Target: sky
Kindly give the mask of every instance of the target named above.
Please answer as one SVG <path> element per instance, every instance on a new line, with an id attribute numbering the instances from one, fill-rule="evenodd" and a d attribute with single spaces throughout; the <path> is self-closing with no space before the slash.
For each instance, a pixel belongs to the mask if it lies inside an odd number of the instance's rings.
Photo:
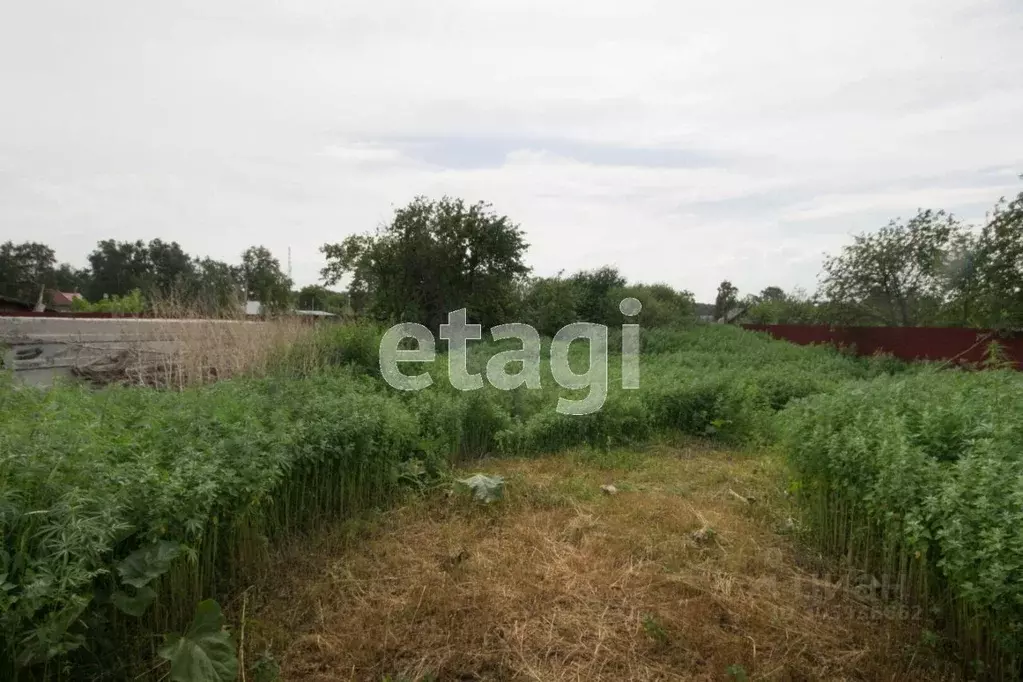
<path id="1" fill-rule="evenodd" d="M 631 281 L 664 282 L 712 301 L 719 281 L 729 279 L 745 294 L 771 285 L 814 290 L 823 254 L 837 252 L 851 237 L 923 208 L 943 208 L 978 223 L 999 197 L 1023 191 L 1023 4 L 1016 0 L 782 0 L 655 1 L 651 0 L 372 0 L 213 0 L 146 2 L 135 0 L 11 0 L 0 5 L 0 241 L 43 241 L 56 249 L 58 259 L 82 266 L 98 239 L 176 239 L 188 253 L 236 262 L 247 245 L 270 247 L 300 285 L 317 283 L 323 262 L 319 246 L 374 229 L 417 195 L 485 200 L 522 227 L 531 246 L 526 259 L 538 276 L 614 264 Z"/>

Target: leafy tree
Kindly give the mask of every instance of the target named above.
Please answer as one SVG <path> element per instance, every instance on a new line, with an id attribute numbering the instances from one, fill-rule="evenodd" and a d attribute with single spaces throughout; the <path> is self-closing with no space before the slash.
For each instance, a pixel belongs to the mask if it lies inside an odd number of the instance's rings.
<path id="1" fill-rule="evenodd" d="M 738 305 L 738 289 L 729 280 L 723 280 L 719 286 L 714 306 L 714 316 L 716 320 L 721 320 L 733 309 Z"/>
<path id="2" fill-rule="evenodd" d="M 563 278 L 560 274 L 554 277 L 534 278 L 528 282 L 523 293 L 521 310 L 524 322 L 532 325 L 542 336 L 553 337 L 557 331 L 567 324 L 580 321 L 579 314 L 581 299 L 581 290 L 573 280 Z"/>
<path id="3" fill-rule="evenodd" d="M 93 276 L 86 297 L 95 300 L 102 299 L 104 295 L 123 295 L 134 289 L 148 289 L 151 272 L 147 246 L 141 239 L 134 242 L 118 242 L 114 240 L 101 240 L 88 257 Z"/>
<path id="4" fill-rule="evenodd" d="M 665 284 L 644 284 L 628 285 L 613 267 L 605 267 L 595 271 L 579 273 L 564 279 L 561 274 L 554 277 L 531 279 L 522 292 L 522 320 L 531 324 L 543 335 L 552 336 L 563 326 L 573 322 L 586 321 L 615 326 L 627 321 L 638 322 L 646 328 L 684 324 L 694 319 L 696 306 L 692 293 L 687 291 L 678 291 Z M 621 301 L 629 296 L 638 299 L 643 306 L 638 318 L 624 318 L 619 308 Z M 605 283 L 614 283 L 613 287 L 605 289 Z M 595 290 L 601 293 L 599 299 L 594 294 Z"/>
<path id="5" fill-rule="evenodd" d="M 933 319 L 946 300 L 945 277 L 950 262 L 949 250 L 963 229 L 956 219 L 943 211 L 922 210 L 907 222 L 892 221 L 878 232 L 854 236 L 854 244 L 844 247 L 840 255 L 825 259 L 820 294 L 825 299 L 864 319 L 895 326 L 912 326 Z"/>
<path id="6" fill-rule="evenodd" d="M 610 292 L 609 300 L 616 316 L 606 324 L 619 324 L 625 321 L 641 323 L 645 328 L 676 326 L 692 322 L 695 316 L 696 306 L 693 294 L 686 290 L 679 291 L 666 284 L 636 284 L 618 288 Z M 617 307 L 625 297 L 634 297 L 642 303 L 641 313 L 635 318 L 625 318 Z"/>
<path id="7" fill-rule="evenodd" d="M 151 293 L 162 296 L 180 295 L 188 291 L 195 281 L 195 265 L 191 257 L 185 253 L 177 242 L 164 242 L 158 238 L 149 242 L 147 247 L 150 270 L 148 285 Z"/>
<path id="8" fill-rule="evenodd" d="M 54 280 L 55 255 L 53 249 L 41 243 L 27 242 L 16 244 L 11 241 L 0 244 L 0 293 L 28 302 L 34 302 L 38 299 L 43 288 L 53 286 Z"/>
<path id="9" fill-rule="evenodd" d="M 762 302 L 771 302 L 784 301 L 786 298 L 786 294 L 782 288 L 775 286 L 770 286 L 763 289 L 757 299 Z"/>
<path id="10" fill-rule="evenodd" d="M 208 258 L 194 260 L 194 276 L 192 288 L 187 297 L 187 302 L 200 312 L 213 316 L 225 315 L 232 316 L 244 307 L 244 298 L 242 268 Z"/>
<path id="11" fill-rule="evenodd" d="M 258 301 L 269 310 L 274 312 L 286 310 L 290 304 L 291 281 L 281 270 L 280 263 L 266 247 L 253 245 L 242 254 L 241 276 L 249 299 Z"/>
<path id="12" fill-rule="evenodd" d="M 516 282 L 529 272 L 522 259 L 527 246 L 521 230 L 508 217 L 495 215 L 490 205 L 482 202 L 467 206 L 463 200 L 444 197 L 437 202 L 419 196 L 408 205 L 395 211 L 393 219 L 374 234 L 353 235 L 336 244 L 325 244 L 321 249 L 328 262 L 321 274 L 328 285 L 347 277 L 351 278 L 350 290 L 353 306 L 382 321 L 417 321 L 435 329 L 445 320 L 449 311 L 467 307 L 471 319 L 488 327 L 510 318 L 516 303 Z"/>
<path id="13" fill-rule="evenodd" d="M 185 254 L 177 242 L 164 242 L 158 238 L 147 243 L 141 240 L 120 242 L 113 240 L 102 240 L 88 257 L 92 274 L 86 293 L 88 299 L 99 300 L 106 296 L 125 296 L 135 289 L 141 290 L 145 296 L 158 298 L 182 295 L 195 287 L 195 266 L 191 258 Z"/>
<path id="14" fill-rule="evenodd" d="M 344 293 L 333 291 L 322 286 L 312 285 L 303 288 L 294 294 L 297 307 L 302 310 L 315 310 L 328 312 L 336 314 L 342 314 L 346 312 L 348 307 L 348 296 Z"/>
<path id="15" fill-rule="evenodd" d="M 87 291 L 83 292 L 89 300 L 100 300 L 105 295 L 124 295 L 134 289 L 148 289 L 150 271 L 148 253 L 145 243 L 140 240 L 133 242 L 118 242 L 114 240 L 101 240 L 88 258 L 93 275 Z"/>
<path id="16" fill-rule="evenodd" d="M 982 256 L 980 252 L 978 235 L 964 230 L 953 235 L 945 254 L 945 265 L 941 274 L 941 287 L 943 291 L 944 304 L 936 316 L 930 323 L 957 326 L 982 326 L 987 323 L 986 316 L 982 302 L 984 289 Z"/>
<path id="17" fill-rule="evenodd" d="M 85 268 L 81 269 L 62 262 L 54 271 L 53 276 L 53 284 L 54 288 L 60 291 L 71 292 L 81 292 L 85 290 L 89 287 L 91 280 L 91 272 Z"/>
<path id="18" fill-rule="evenodd" d="M 1011 201 L 1000 200 L 973 245 L 971 253 L 975 259 L 970 273 L 977 272 L 969 281 L 977 295 L 977 304 L 987 326 L 1019 328 L 1023 326 L 1023 191 Z M 964 297 L 968 297 L 969 292 L 963 292 Z"/>
<path id="19" fill-rule="evenodd" d="M 621 317 L 617 307 L 618 301 L 611 301 L 609 295 L 612 290 L 626 286 L 626 281 L 617 269 L 611 266 L 604 266 L 595 270 L 589 271 L 581 271 L 573 275 L 569 280 L 578 292 L 578 299 L 576 313 L 579 317 L 577 321 L 584 321 L 605 324 L 612 324 Z"/>
<path id="20" fill-rule="evenodd" d="M 809 298 L 804 291 L 797 289 L 788 294 L 776 286 L 764 289 L 743 316 L 745 321 L 755 324 L 818 324 L 826 321 L 828 306 L 823 306 Z"/>

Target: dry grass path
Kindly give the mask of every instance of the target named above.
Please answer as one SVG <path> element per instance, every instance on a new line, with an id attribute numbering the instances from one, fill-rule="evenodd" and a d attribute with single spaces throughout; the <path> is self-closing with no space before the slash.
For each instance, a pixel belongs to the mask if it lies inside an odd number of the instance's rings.
<path id="1" fill-rule="evenodd" d="M 341 525 L 281 559 L 276 581 L 266 588 L 247 630 L 252 652 L 268 646 L 276 653 L 284 680 L 582 680 L 935 680 L 945 677 L 921 644 L 919 630 L 895 609 L 873 602 L 847 581 L 829 580 L 821 562 L 798 547 L 778 466 L 771 460 L 689 446 L 662 446 L 608 454 L 574 453 L 537 459 L 485 461 L 470 469 L 506 477 L 506 500 L 487 507 L 459 495 L 431 494 L 367 521 Z M 601 491 L 606 483 L 618 488 L 613 496 Z"/>

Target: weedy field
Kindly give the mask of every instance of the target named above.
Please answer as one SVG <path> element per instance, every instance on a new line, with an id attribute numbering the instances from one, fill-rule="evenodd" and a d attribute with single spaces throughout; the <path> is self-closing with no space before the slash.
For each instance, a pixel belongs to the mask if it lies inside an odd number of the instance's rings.
<path id="1" fill-rule="evenodd" d="M 126 386 L 61 385 L 46 391 L 17 387 L 0 377 L 0 605 L 0 680 L 149 679 L 196 682 L 272 678 L 279 657 L 287 679 L 434 674 L 450 680 L 471 669 L 495 679 L 644 679 L 885 679 L 943 674 L 942 660 L 964 678 L 1015 678 L 1023 653 L 1023 461 L 1020 457 L 1023 387 L 1018 373 L 913 367 L 885 358 L 858 359 L 830 349 L 797 347 L 723 325 L 644 333 L 640 390 L 621 390 L 619 360 L 612 355 L 605 409 L 583 417 L 560 415 L 553 409 L 562 391 L 545 371 L 542 390 L 458 392 L 447 385 L 443 355 L 430 367 L 435 386 L 413 394 L 394 391 L 379 378 L 377 353 L 381 329 L 351 325 L 324 328 L 276 351 L 267 373 L 176 390 Z M 847 615 L 851 590 L 834 588 L 841 619 L 830 611 L 832 598 L 796 591 L 792 578 L 824 589 L 858 580 L 885 604 L 905 606 L 916 620 L 883 628 Z M 444 496 L 460 466 L 506 475 L 507 500 L 480 508 Z M 646 445 L 682 436 L 718 447 L 695 458 L 676 449 L 645 451 Z M 361 602 L 357 588 L 325 579 L 322 569 L 378 578 Z M 393 508 L 335 554 L 332 549 L 356 520 Z M 428 563 L 439 557 L 470 577 L 461 584 Z M 478 370 L 500 345 L 477 344 L 469 361 Z M 408 612 L 404 590 L 421 593 L 428 610 Z M 293 599 L 270 600 L 261 585 L 277 585 Z M 622 491 L 604 498 L 596 482 L 605 477 Z M 284 549 L 313 557 L 280 562 Z M 547 623 L 546 635 L 515 623 Z M 310 611 L 312 595 L 323 605 L 322 619 Z M 401 542 L 416 551 L 399 562 Z M 562 549 L 562 532 L 579 535 Z M 585 348 L 572 357 L 585 369 Z"/>

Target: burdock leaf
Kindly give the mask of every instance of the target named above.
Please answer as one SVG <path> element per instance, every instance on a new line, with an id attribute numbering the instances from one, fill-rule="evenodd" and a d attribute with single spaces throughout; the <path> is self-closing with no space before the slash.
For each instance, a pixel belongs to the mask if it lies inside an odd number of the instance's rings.
<path id="1" fill-rule="evenodd" d="M 130 596 L 124 591 L 116 591 L 111 596 L 111 600 L 115 607 L 127 614 L 136 617 L 141 617 L 149 606 L 155 601 L 157 594 L 153 589 L 147 586 L 136 589 L 136 593 L 134 597 Z"/>
<path id="2" fill-rule="evenodd" d="M 170 682 L 234 682 L 238 673 L 238 663 L 230 634 L 223 627 L 224 619 L 218 603 L 212 599 L 199 602 L 194 620 L 184 635 L 167 635 L 165 644 L 157 653 L 171 664 Z"/>
<path id="3" fill-rule="evenodd" d="M 166 541 L 160 541 L 147 547 L 135 551 L 117 565 L 117 569 L 123 582 L 137 588 L 142 588 L 154 579 L 167 572 L 173 561 L 181 554 L 181 546 L 177 543 Z"/>

